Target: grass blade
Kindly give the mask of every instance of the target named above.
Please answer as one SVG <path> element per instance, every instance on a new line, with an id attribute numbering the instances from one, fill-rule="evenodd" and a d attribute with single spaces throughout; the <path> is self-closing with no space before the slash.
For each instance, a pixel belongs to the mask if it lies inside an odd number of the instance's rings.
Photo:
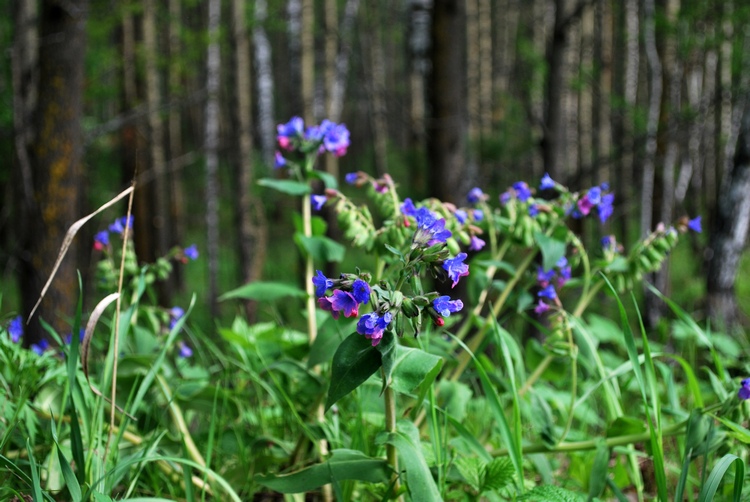
<path id="1" fill-rule="evenodd" d="M 717 490 L 726 472 L 732 464 L 736 462 L 733 496 L 733 502 L 740 502 L 743 486 L 745 467 L 744 461 L 738 457 L 732 454 L 727 454 L 719 460 L 704 484 L 699 496 L 698 502 L 707 502 L 712 501 Z"/>

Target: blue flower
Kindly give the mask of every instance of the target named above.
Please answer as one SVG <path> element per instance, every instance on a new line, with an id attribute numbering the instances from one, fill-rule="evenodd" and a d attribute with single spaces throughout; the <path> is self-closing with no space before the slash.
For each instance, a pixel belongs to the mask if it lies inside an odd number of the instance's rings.
<path id="1" fill-rule="evenodd" d="M 537 204 L 530 204 L 528 208 L 528 212 L 529 216 L 534 217 L 536 217 L 539 213 L 539 209 Z"/>
<path id="2" fill-rule="evenodd" d="M 513 188 L 516 196 L 520 202 L 526 202 L 531 196 L 531 192 L 529 188 L 527 183 L 519 181 L 513 184 Z"/>
<path id="3" fill-rule="evenodd" d="M 327 200 L 327 197 L 324 195 L 312 195 L 311 198 L 311 202 L 312 208 L 316 211 L 320 211 L 323 207 Z"/>
<path id="4" fill-rule="evenodd" d="M 430 246 L 439 242 L 445 242 L 452 236 L 452 232 L 445 228 L 445 219 L 442 218 L 438 219 L 436 215 L 426 207 L 422 207 L 415 211 L 415 218 L 417 222 L 418 228 L 413 238 L 413 242 L 418 246 Z"/>
<path id="5" fill-rule="evenodd" d="M 284 149 L 290 149 L 291 145 L 292 139 L 301 137 L 303 135 L 304 127 L 304 121 L 301 117 L 295 116 L 290 119 L 290 121 L 285 124 L 279 124 L 277 127 L 277 141 L 280 147 Z"/>
<path id="6" fill-rule="evenodd" d="M 400 207 L 401 212 L 406 216 L 416 217 L 417 213 L 417 209 L 410 198 L 406 198 Z"/>
<path id="7" fill-rule="evenodd" d="M 372 346 L 376 346 L 382 338 L 384 332 L 392 320 L 392 315 L 389 311 L 380 316 L 375 311 L 362 316 L 358 322 L 356 330 L 359 333 L 372 341 Z"/>
<path id="8" fill-rule="evenodd" d="M 701 220 L 701 216 L 698 216 L 688 221 L 687 225 L 689 229 L 694 231 L 698 233 L 702 233 Z"/>
<path id="9" fill-rule="evenodd" d="M 479 187 L 475 187 L 469 191 L 467 197 L 467 201 L 471 204 L 476 204 L 486 199 L 487 197 Z"/>
<path id="10" fill-rule="evenodd" d="M 10 335 L 11 339 L 13 343 L 18 343 L 23 336 L 24 333 L 23 320 L 22 316 L 19 315 L 12 319 L 8 327 L 8 331 Z"/>
<path id="11" fill-rule="evenodd" d="M 537 294 L 538 296 L 542 298 L 547 298 L 551 300 L 553 300 L 558 297 L 557 296 L 554 286 L 550 285 L 549 285 L 541 289 Z"/>
<path id="12" fill-rule="evenodd" d="M 179 351 L 178 354 L 181 358 L 188 358 L 192 356 L 193 354 L 193 350 L 183 341 L 178 341 L 177 343 Z"/>
<path id="13" fill-rule="evenodd" d="M 484 213 L 481 209 L 476 209 L 473 211 L 473 215 L 474 221 L 479 222 L 483 220 L 484 218 Z"/>
<path id="14" fill-rule="evenodd" d="M 545 271 L 542 267 L 538 267 L 537 276 L 537 282 L 539 286 L 543 287 L 547 287 L 554 278 L 555 277 L 555 273 L 554 269 L 546 270 Z"/>
<path id="15" fill-rule="evenodd" d="M 550 306 L 546 303 L 544 302 L 540 299 L 534 309 L 534 311 L 537 315 L 541 315 L 542 314 L 550 309 Z"/>
<path id="16" fill-rule="evenodd" d="M 113 224 L 109 225 L 109 231 L 118 234 L 122 234 L 125 230 L 126 227 L 132 229 L 134 218 L 132 215 L 129 218 L 125 216 L 116 219 Z"/>
<path id="17" fill-rule="evenodd" d="M 359 178 L 359 174 L 357 172 L 353 172 L 351 173 L 347 173 L 345 176 L 345 180 L 347 184 L 353 185 L 357 182 Z"/>
<path id="18" fill-rule="evenodd" d="M 540 190 L 554 189 L 556 185 L 548 173 L 545 173 L 542 179 L 541 178 L 540 187 L 539 185 Z"/>
<path id="19" fill-rule="evenodd" d="M 287 163 L 286 159 L 283 156 L 280 152 L 276 151 L 275 154 L 275 160 L 274 167 L 276 168 L 280 168 L 286 165 Z"/>
<path id="20" fill-rule="evenodd" d="M 172 330 L 180 319 L 185 315 L 185 311 L 181 307 L 175 306 L 169 310 L 170 318 L 169 329 Z"/>
<path id="21" fill-rule="evenodd" d="M 95 234 L 94 241 L 94 250 L 101 251 L 109 245 L 109 235 L 108 231 L 104 230 Z"/>
<path id="22" fill-rule="evenodd" d="M 352 295 L 357 302 L 365 304 L 369 302 L 370 296 L 370 288 L 369 284 L 365 281 L 361 279 L 356 279 L 352 285 Z"/>
<path id="23" fill-rule="evenodd" d="M 195 260 L 199 257 L 199 253 L 195 244 L 193 244 L 185 248 L 183 252 L 184 256 L 191 260 Z"/>
<path id="24" fill-rule="evenodd" d="M 444 295 L 446 296 L 441 296 L 433 300 L 433 306 L 436 311 L 443 317 L 449 317 L 451 313 L 459 312 L 463 307 L 463 302 L 459 299 L 451 301 L 450 296 Z"/>
<path id="25" fill-rule="evenodd" d="M 337 125 L 333 125 L 327 130 L 323 139 L 323 144 L 326 150 L 335 155 L 333 156 L 340 157 L 347 153 L 346 152 L 350 144 L 350 133 L 344 124 L 339 124 Z"/>
<path id="26" fill-rule="evenodd" d="M 741 382 L 741 386 L 738 392 L 738 398 L 741 400 L 746 400 L 750 399 L 750 378 L 746 378 Z"/>
<path id="27" fill-rule="evenodd" d="M 462 262 L 467 258 L 467 254 L 462 252 L 458 254 L 455 258 L 446 259 L 443 264 L 443 268 L 447 271 L 449 277 L 452 281 L 452 287 L 455 287 L 461 277 L 469 275 L 469 266 Z"/>
<path id="28" fill-rule="evenodd" d="M 590 188 L 587 194 L 589 202 L 594 206 L 598 205 L 601 201 L 601 188 L 597 186 Z"/>
<path id="29" fill-rule="evenodd" d="M 468 215 L 466 211 L 462 209 L 457 209 L 454 214 L 457 220 L 460 224 L 464 224 L 467 220 L 468 219 Z"/>
<path id="30" fill-rule="evenodd" d="M 40 356 L 44 353 L 49 346 L 49 341 L 46 339 L 41 339 L 38 343 L 32 344 L 30 345 L 30 349 L 35 353 Z"/>
<path id="31" fill-rule="evenodd" d="M 602 195 L 601 200 L 597 208 L 598 214 L 601 222 L 603 223 L 613 214 L 613 210 L 614 194 L 610 193 Z"/>
<path id="32" fill-rule="evenodd" d="M 72 333 L 68 333 L 65 338 L 64 340 L 65 344 L 70 345 L 72 342 Z M 83 341 L 83 340 L 85 336 L 85 328 L 80 328 L 79 333 L 79 341 Z"/>
<path id="33" fill-rule="evenodd" d="M 320 298 L 325 295 L 326 290 L 333 287 L 334 283 L 332 279 L 327 278 L 320 270 L 316 270 L 316 276 L 311 279 L 316 288 L 315 295 Z"/>

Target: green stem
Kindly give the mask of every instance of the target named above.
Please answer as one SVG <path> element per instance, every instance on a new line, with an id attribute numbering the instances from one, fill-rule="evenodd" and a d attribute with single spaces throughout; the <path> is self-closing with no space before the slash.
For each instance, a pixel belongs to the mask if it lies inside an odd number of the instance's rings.
<path id="1" fill-rule="evenodd" d="M 388 433 L 396 433 L 396 405 L 395 394 L 390 385 L 387 385 L 384 392 L 385 412 L 385 431 Z M 400 493 L 400 487 L 398 461 L 396 446 L 388 442 L 386 445 L 386 456 L 389 464 L 393 470 L 392 489 L 393 493 Z M 382 378 L 386 379 L 385 371 L 382 369 Z M 399 495 L 398 500 L 403 500 L 402 496 Z"/>
<path id="2" fill-rule="evenodd" d="M 483 342 L 488 329 L 493 321 L 498 315 L 516 285 L 520 280 L 526 270 L 531 265 L 537 254 L 536 250 L 529 253 L 519 266 L 515 274 L 507 284 L 502 293 L 492 305 L 490 311 L 475 336 L 471 339 L 467 345 L 471 353 L 475 353 Z M 459 379 L 472 357 L 469 352 L 463 351 L 458 358 L 458 364 L 449 379 L 455 381 Z"/>
<path id="3" fill-rule="evenodd" d="M 525 455 L 539 453 L 554 453 L 578 451 L 591 450 L 596 449 L 602 440 L 609 447 L 621 446 L 650 440 L 650 432 L 639 433 L 605 438 L 597 438 L 584 441 L 568 442 L 562 442 L 554 446 L 550 446 L 544 443 L 539 443 L 527 445 L 522 448 L 522 453 Z M 686 420 L 663 429 L 662 436 L 666 437 L 678 435 L 683 432 L 687 424 Z M 493 457 L 509 456 L 509 451 L 504 448 L 490 452 Z"/>

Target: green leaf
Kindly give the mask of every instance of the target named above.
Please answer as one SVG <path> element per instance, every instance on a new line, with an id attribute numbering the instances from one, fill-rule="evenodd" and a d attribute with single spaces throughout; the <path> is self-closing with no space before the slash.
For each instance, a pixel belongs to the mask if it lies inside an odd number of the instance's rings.
<path id="1" fill-rule="evenodd" d="M 297 243 L 305 254 L 312 256 L 316 262 L 341 262 L 345 256 L 346 247 L 325 236 L 318 236 L 306 237 L 298 232 L 294 237 Z"/>
<path id="2" fill-rule="evenodd" d="M 508 262 L 499 260 L 481 260 L 477 262 L 478 265 L 486 268 L 492 266 L 499 270 L 507 272 L 509 276 L 515 275 L 516 269 L 513 265 Z"/>
<path id="3" fill-rule="evenodd" d="M 271 188 L 280 192 L 295 196 L 299 196 L 308 194 L 312 191 L 307 183 L 291 180 L 284 180 L 269 178 L 264 178 L 257 181 L 257 184 L 264 187 Z"/>
<path id="4" fill-rule="evenodd" d="M 750 444 L 750 431 L 742 426 L 734 422 L 722 417 L 716 416 L 715 418 L 726 427 L 731 431 L 728 434 L 728 435 L 745 444 Z"/>
<path id="5" fill-rule="evenodd" d="M 443 501 L 441 496 L 422 452 L 418 429 L 411 421 L 399 420 L 397 424 L 397 431 L 389 433 L 380 433 L 376 441 L 379 444 L 386 443 L 394 445 L 398 451 L 401 461 L 400 465 L 406 472 L 406 483 L 412 502 L 432 502 Z"/>
<path id="6" fill-rule="evenodd" d="M 392 471 L 386 460 L 369 457 L 359 451 L 344 449 L 333 450 L 331 457 L 326 461 L 289 474 L 277 475 L 256 475 L 254 480 L 261 485 L 281 493 L 298 493 L 307 492 L 327 484 L 347 480 L 356 480 L 374 483 L 388 484 Z"/>
<path id="7" fill-rule="evenodd" d="M 513 481 L 513 477 L 515 470 L 511 461 L 507 458 L 503 458 L 497 457 L 483 467 L 483 481 L 481 489 L 482 492 L 491 491 L 496 491 L 502 489 Z"/>
<path id="8" fill-rule="evenodd" d="M 536 241 L 542 253 L 543 259 L 543 265 L 544 270 L 551 270 L 561 258 L 565 255 L 566 247 L 566 243 L 548 236 L 540 232 L 536 232 L 534 235 Z"/>
<path id="9" fill-rule="evenodd" d="M 517 498 L 518 501 L 522 501 L 527 500 L 537 502 L 537 501 L 550 502 L 578 502 L 584 499 L 576 493 L 554 485 L 540 485 L 523 495 Z"/>
<path id="10" fill-rule="evenodd" d="M 363 383 L 382 366 L 381 353 L 372 345 L 370 340 L 355 332 L 350 335 L 339 345 L 332 362 L 332 374 L 325 409 L 329 408 L 340 399 L 355 389 Z"/>
<path id="11" fill-rule="evenodd" d="M 392 246 L 387 243 L 384 243 L 385 248 L 395 255 L 399 257 L 402 262 L 405 262 L 405 259 L 403 253 L 398 249 Z"/>
<path id="12" fill-rule="evenodd" d="M 589 483 L 589 489 L 588 500 L 592 500 L 601 496 L 607 483 L 610 455 L 610 451 L 604 440 L 598 440 L 597 445 L 596 452 L 593 463 Z"/>
<path id="13" fill-rule="evenodd" d="M 391 386 L 394 390 L 403 394 L 412 393 L 416 388 L 418 392 L 418 404 L 421 402 L 427 390 L 441 370 L 444 360 L 440 357 L 416 348 L 406 347 L 396 344 Z"/>
<path id="14" fill-rule="evenodd" d="M 708 502 L 712 501 L 720 483 L 731 464 L 736 462 L 735 471 L 733 497 L 734 502 L 739 502 L 742 494 L 743 488 L 745 465 L 743 460 L 732 454 L 726 454 L 715 466 L 701 490 L 698 500 L 698 502 Z"/>
<path id="15" fill-rule="evenodd" d="M 324 184 L 326 188 L 334 189 L 338 189 L 338 182 L 336 177 L 327 172 L 318 170 L 313 170 L 308 173 L 310 178 L 320 179 Z"/>
<path id="16" fill-rule="evenodd" d="M 289 297 L 304 298 L 306 295 L 305 291 L 291 284 L 276 282 L 257 281 L 242 286 L 226 293 L 219 297 L 219 301 L 231 299 L 241 299 L 261 301 L 274 301 L 283 298 Z"/>
<path id="17" fill-rule="evenodd" d="M 80 486 L 68 460 L 65 456 L 59 444 L 54 418 L 50 423 L 52 437 L 56 447 L 59 464 L 67 487 L 72 500 L 77 501 L 82 499 L 82 494 Z"/>
<path id="18" fill-rule="evenodd" d="M 319 364 L 329 362 L 332 358 L 343 339 L 342 333 L 339 330 L 338 322 L 333 329 L 334 322 L 324 324 L 325 329 L 319 329 L 318 334 L 311 346 L 308 356 L 307 365 L 310 369 Z M 333 320 L 329 314 L 329 319 Z"/>

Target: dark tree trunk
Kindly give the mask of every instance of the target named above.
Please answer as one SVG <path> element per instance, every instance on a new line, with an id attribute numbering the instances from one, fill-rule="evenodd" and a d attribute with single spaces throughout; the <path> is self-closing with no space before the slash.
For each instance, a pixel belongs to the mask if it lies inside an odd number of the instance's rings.
<path id="1" fill-rule="evenodd" d="M 709 261 L 707 282 L 708 304 L 710 317 L 728 326 L 736 323 L 738 319 L 738 311 L 734 291 L 739 262 L 747 236 L 750 219 L 750 199 L 747 195 L 750 191 L 750 105 L 746 104 L 732 166 L 724 180 L 722 192 L 723 196 L 718 199 L 710 241 L 711 257 Z"/>
<path id="2" fill-rule="evenodd" d="M 221 12 L 221 0 L 210 0 L 208 4 L 208 31 L 209 41 L 206 64 L 206 83 L 207 97 L 205 117 L 205 131 L 204 144 L 206 160 L 206 191 L 205 195 L 206 207 L 207 244 L 209 283 L 208 292 L 211 315 L 217 318 L 219 309 L 218 304 L 219 230 L 219 182 L 218 178 L 219 118 L 220 55 L 219 35 Z"/>
<path id="3" fill-rule="evenodd" d="M 81 216 L 83 135 L 80 124 L 82 102 L 88 1 L 84 0 L 44 1 L 40 14 L 39 81 L 45 84 L 44 92 L 39 93 L 34 126 L 36 134 L 31 146 L 29 159 L 32 170 L 34 200 L 28 221 L 22 223 L 28 231 L 23 253 L 20 280 L 24 310 L 27 314 L 36 302 L 54 263 L 68 227 Z M 40 306 L 37 316 L 28 326 L 24 344 L 33 343 L 43 337 L 43 329 L 37 320 L 42 317 L 60 333 L 65 333 L 71 328 L 65 319 L 74 314 L 78 296 L 77 264 L 75 263 L 78 251 L 75 240 Z"/>
<path id="4" fill-rule="evenodd" d="M 466 143 L 464 72 L 464 43 L 465 17 L 464 2 L 460 0 L 435 0 L 433 8 L 432 25 L 432 44 L 431 53 L 432 73 L 428 82 L 429 121 L 427 125 L 427 148 L 430 173 L 429 180 L 430 195 L 446 201 L 456 202 L 461 200 L 470 187 L 472 176 L 467 172 L 465 158 Z"/>

